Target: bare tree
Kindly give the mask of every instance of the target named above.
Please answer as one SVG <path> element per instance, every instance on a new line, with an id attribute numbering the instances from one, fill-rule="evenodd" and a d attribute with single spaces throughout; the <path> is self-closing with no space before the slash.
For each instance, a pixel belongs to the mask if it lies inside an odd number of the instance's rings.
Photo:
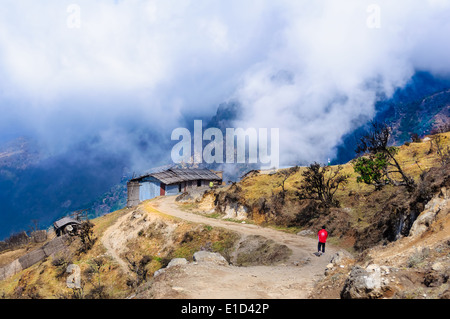
<path id="1" fill-rule="evenodd" d="M 137 262 L 133 260 L 131 260 L 127 257 L 125 257 L 127 260 L 129 264 L 129 268 L 131 272 L 135 274 L 135 276 L 136 276 L 134 280 L 128 280 L 128 285 L 130 286 L 137 287 L 143 282 L 146 280 L 148 271 L 146 267 L 152 260 L 152 256 L 145 255 Z"/>
<path id="2" fill-rule="evenodd" d="M 300 199 L 310 199 L 319 201 L 326 207 L 334 206 L 338 208 L 339 202 L 334 197 L 335 194 L 339 187 L 346 184 L 349 176 L 345 174 L 341 174 L 342 166 L 339 166 L 335 169 L 329 166 L 322 166 L 317 163 L 313 163 L 301 174 L 304 178 L 302 185 L 299 188 L 297 194 Z"/>
<path id="3" fill-rule="evenodd" d="M 433 150 L 433 144 L 436 151 L 436 152 L 440 161 L 442 165 L 445 165 L 450 159 L 450 147 L 448 146 L 446 147 L 443 145 L 441 135 L 434 135 L 430 140 L 430 148 L 429 152 L 430 154 Z"/>
<path id="4" fill-rule="evenodd" d="M 286 193 L 287 191 L 285 187 L 285 184 L 288 178 L 294 174 L 299 170 L 299 167 L 297 166 L 287 169 L 281 170 L 276 174 L 279 176 L 281 176 L 281 180 L 277 183 L 277 186 L 281 186 L 282 189 L 281 196 L 283 203 L 286 195 Z"/>
<path id="5" fill-rule="evenodd" d="M 84 253 L 88 251 L 94 244 L 97 238 L 95 236 L 94 238 L 94 234 L 93 230 L 94 224 L 88 220 L 83 222 L 80 226 L 79 231 L 79 235 L 81 242 L 81 246 L 79 250 L 80 253 Z"/>

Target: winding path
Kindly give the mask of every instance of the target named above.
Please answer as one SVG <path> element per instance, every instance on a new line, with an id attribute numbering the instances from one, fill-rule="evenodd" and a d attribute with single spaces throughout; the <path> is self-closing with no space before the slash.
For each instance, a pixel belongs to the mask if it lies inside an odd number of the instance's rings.
<path id="1" fill-rule="evenodd" d="M 252 235 L 260 235 L 276 242 L 287 246 L 292 250 L 292 254 L 286 263 L 273 266 L 253 266 L 249 267 L 219 266 L 213 268 L 200 265 L 190 265 L 184 268 L 184 274 L 176 277 L 176 285 L 169 282 L 157 282 L 154 288 L 153 295 L 157 298 L 206 298 L 210 299 L 231 298 L 242 298 L 246 299 L 257 298 L 296 298 L 303 299 L 307 298 L 313 288 L 315 281 L 324 275 L 324 271 L 331 258 L 338 249 L 327 243 L 326 255 L 319 257 L 313 255 L 317 248 L 317 241 L 311 238 L 287 233 L 270 228 L 261 227 L 253 224 L 245 224 L 210 218 L 198 214 L 190 213 L 180 209 L 173 196 L 157 198 L 149 203 L 152 207 L 165 214 L 177 217 L 184 220 L 228 229 L 239 233 L 245 236 Z M 298 266 L 293 263 L 303 260 L 308 262 Z"/>

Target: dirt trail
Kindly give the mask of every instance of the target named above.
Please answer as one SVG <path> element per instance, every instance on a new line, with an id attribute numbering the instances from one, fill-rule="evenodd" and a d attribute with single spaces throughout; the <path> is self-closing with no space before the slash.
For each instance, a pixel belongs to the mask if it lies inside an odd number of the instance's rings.
<path id="1" fill-rule="evenodd" d="M 128 217 L 131 212 L 120 217 L 113 225 L 106 229 L 102 237 L 101 236 L 101 241 L 107 252 L 119 265 L 125 274 L 129 275 L 130 271 L 127 264 L 119 255 L 122 250 L 123 245 L 125 245 L 126 241 L 118 240 L 117 236 L 120 231 L 120 227 L 123 223 Z"/>
<path id="2" fill-rule="evenodd" d="M 172 272 L 172 277 L 168 277 L 163 280 L 156 280 L 152 288 L 152 298 L 206 298 L 210 299 L 231 298 L 241 298 L 245 299 L 258 298 L 297 298 L 302 299 L 307 298 L 313 288 L 315 281 L 319 279 L 324 275 L 324 271 L 331 258 L 339 250 L 327 243 L 326 255 L 319 257 L 313 255 L 317 248 L 317 241 L 311 238 L 283 232 L 250 224 L 245 224 L 210 218 L 181 210 L 175 202 L 175 197 L 166 196 L 152 201 L 149 204 L 159 211 L 188 221 L 210 225 L 214 227 L 220 227 L 235 231 L 245 236 L 252 235 L 260 235 L 276 242 L 287 246 L 292 250 L 292 254 L 286 263 L 274 266 L 256 266 L 246 267 L 224 266 L 214 266 L 198 264 L 190 264 L 182 268 L 181 273 Z M 296 266 L 295 263 L 301 261 L 300 265 Z"/>

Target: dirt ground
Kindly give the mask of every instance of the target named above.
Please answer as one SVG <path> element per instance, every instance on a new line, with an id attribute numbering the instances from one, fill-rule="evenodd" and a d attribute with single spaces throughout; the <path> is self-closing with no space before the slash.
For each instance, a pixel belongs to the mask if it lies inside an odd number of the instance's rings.
<path id="1" fill-rule="evenodd" d="M 264 265 L 260 264 L 240 267 L 235 259 L 231 264 L 199 262 L 194 262 L 169 268 L 143 285 L 137 293 L 129 297 L 131 298 L 178 299 L 339 299 L 342 288 L 355 262 L 352 258 L 343 260 L 329 269 L 331 259 L 338 251 L 349 257 L 348 252 L 327 242 L 326 254 L 320 257 L 315 256 L 318 241 L 314 238 L 288 233 L 243 222 L 230 221 L 218 218 L 212 218 L 186 211 L 175 201 L 175 197 L 161 197 L 145 203 L 135 209 L 131 209 L 105 231 L 102 241 L 108 252 L 121 266 L 125 271 L 129 271 L 126 262 L 120 258 L 126 250 L 127 241 L 137 236 L 138 232 L 163 217 L 157 212 L 199 225 L 208 225 L 229 230 L 240 234 L 238 246 L 246 242 L 252 242 L 253 238 L 262 238 L 275 243 L 271 248 L 279 246 L 280 256 L 282 250 L 286 251 L 286 246 L 290 250 L 290 254 L 280 262 Z M 392 291 L 385 292 L 385 299 L 395 295 L 398 298 L 436 297 L 445 290 L 444 285 L 435 288 L 422 285 L 427 275 L 438 273 L 434 271 L 430 273 L 429 267 L 448 266 L 447 247 L 444 243 L 449 242 L 448 232 L 450 215 L 445 215 L 432 225 L 427 232 L 420 236 L 403 238 L 386 246 L 381 246 L 370 249 L 362 264 L 373 263 L 390 267 L 391 273 L 386 277 L 390 282 L 389 287 Z M 424 247 L 430 247 L 429 257 L 417 267 L 409 268 L 408 263 Z M 178 227 L 174 223 L 171 227 Z"/>
<path id="2" fill-rule="evenodd" d="M 225 228 L 240 233 L 243 239 L 247 236 L 256 235 L 262 236 L 279 244 L 287 246 L 292 252 L 287 261 L 275 265 L 239 267 L 232 265 L 222 265 L 192 262 L 187 265 L 173 267 L 168 269 L 152 281 L 149 289 L 140 294 L 139 298 L 221 299 L 226 298 L 253 299 L 271 299 L 275 298 L 292 299 L 306 299 L 313 291 L 314 284 L 324 276 L 324 271 L 332 256 L 339 250 L 335 247 L 327 245 L 325 255 L 318 257 L 314 254 L 317 248 L 317 243 L 315 239 L 257 226 L 253 224 L 239 223 L 209 218 L 184 211 L 178 207 L 174 197 L 163 197 L 150 202 L 151 206 L 163 213 L 196 223 Z M 112 236 L 114 230 L 110 228 L 109 232 Z"/>

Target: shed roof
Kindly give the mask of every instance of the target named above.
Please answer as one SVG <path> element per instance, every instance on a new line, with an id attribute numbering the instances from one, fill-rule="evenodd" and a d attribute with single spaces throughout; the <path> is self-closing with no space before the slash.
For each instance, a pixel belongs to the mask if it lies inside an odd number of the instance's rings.
<path id="1" fill-rule="evenodd" d="M 163 183 L 167 185 L 174 184 L 181 182 L 199 180 L 204 180 L 221 181 L 222 179 L 212 171 L 207 169 L 195 169 L 191 168 L 183 169 L 175 168 L 171 168 L 165 170 L 153 173 L 150 173 L 134 179 L 131 181 L 139 181 L 147 177 L 153 177 L 159 180 Z"/>
<path id="2" fill-rule="evenodd" d="M 68 224 L 72 224 L 73 223 L 77 224 L 81 224 L 80 222 L 72 218 L 68 217 L 63 217 L 63 218 L 55 222 L 54 223 L 54 227 L 58 229 Z"/>

